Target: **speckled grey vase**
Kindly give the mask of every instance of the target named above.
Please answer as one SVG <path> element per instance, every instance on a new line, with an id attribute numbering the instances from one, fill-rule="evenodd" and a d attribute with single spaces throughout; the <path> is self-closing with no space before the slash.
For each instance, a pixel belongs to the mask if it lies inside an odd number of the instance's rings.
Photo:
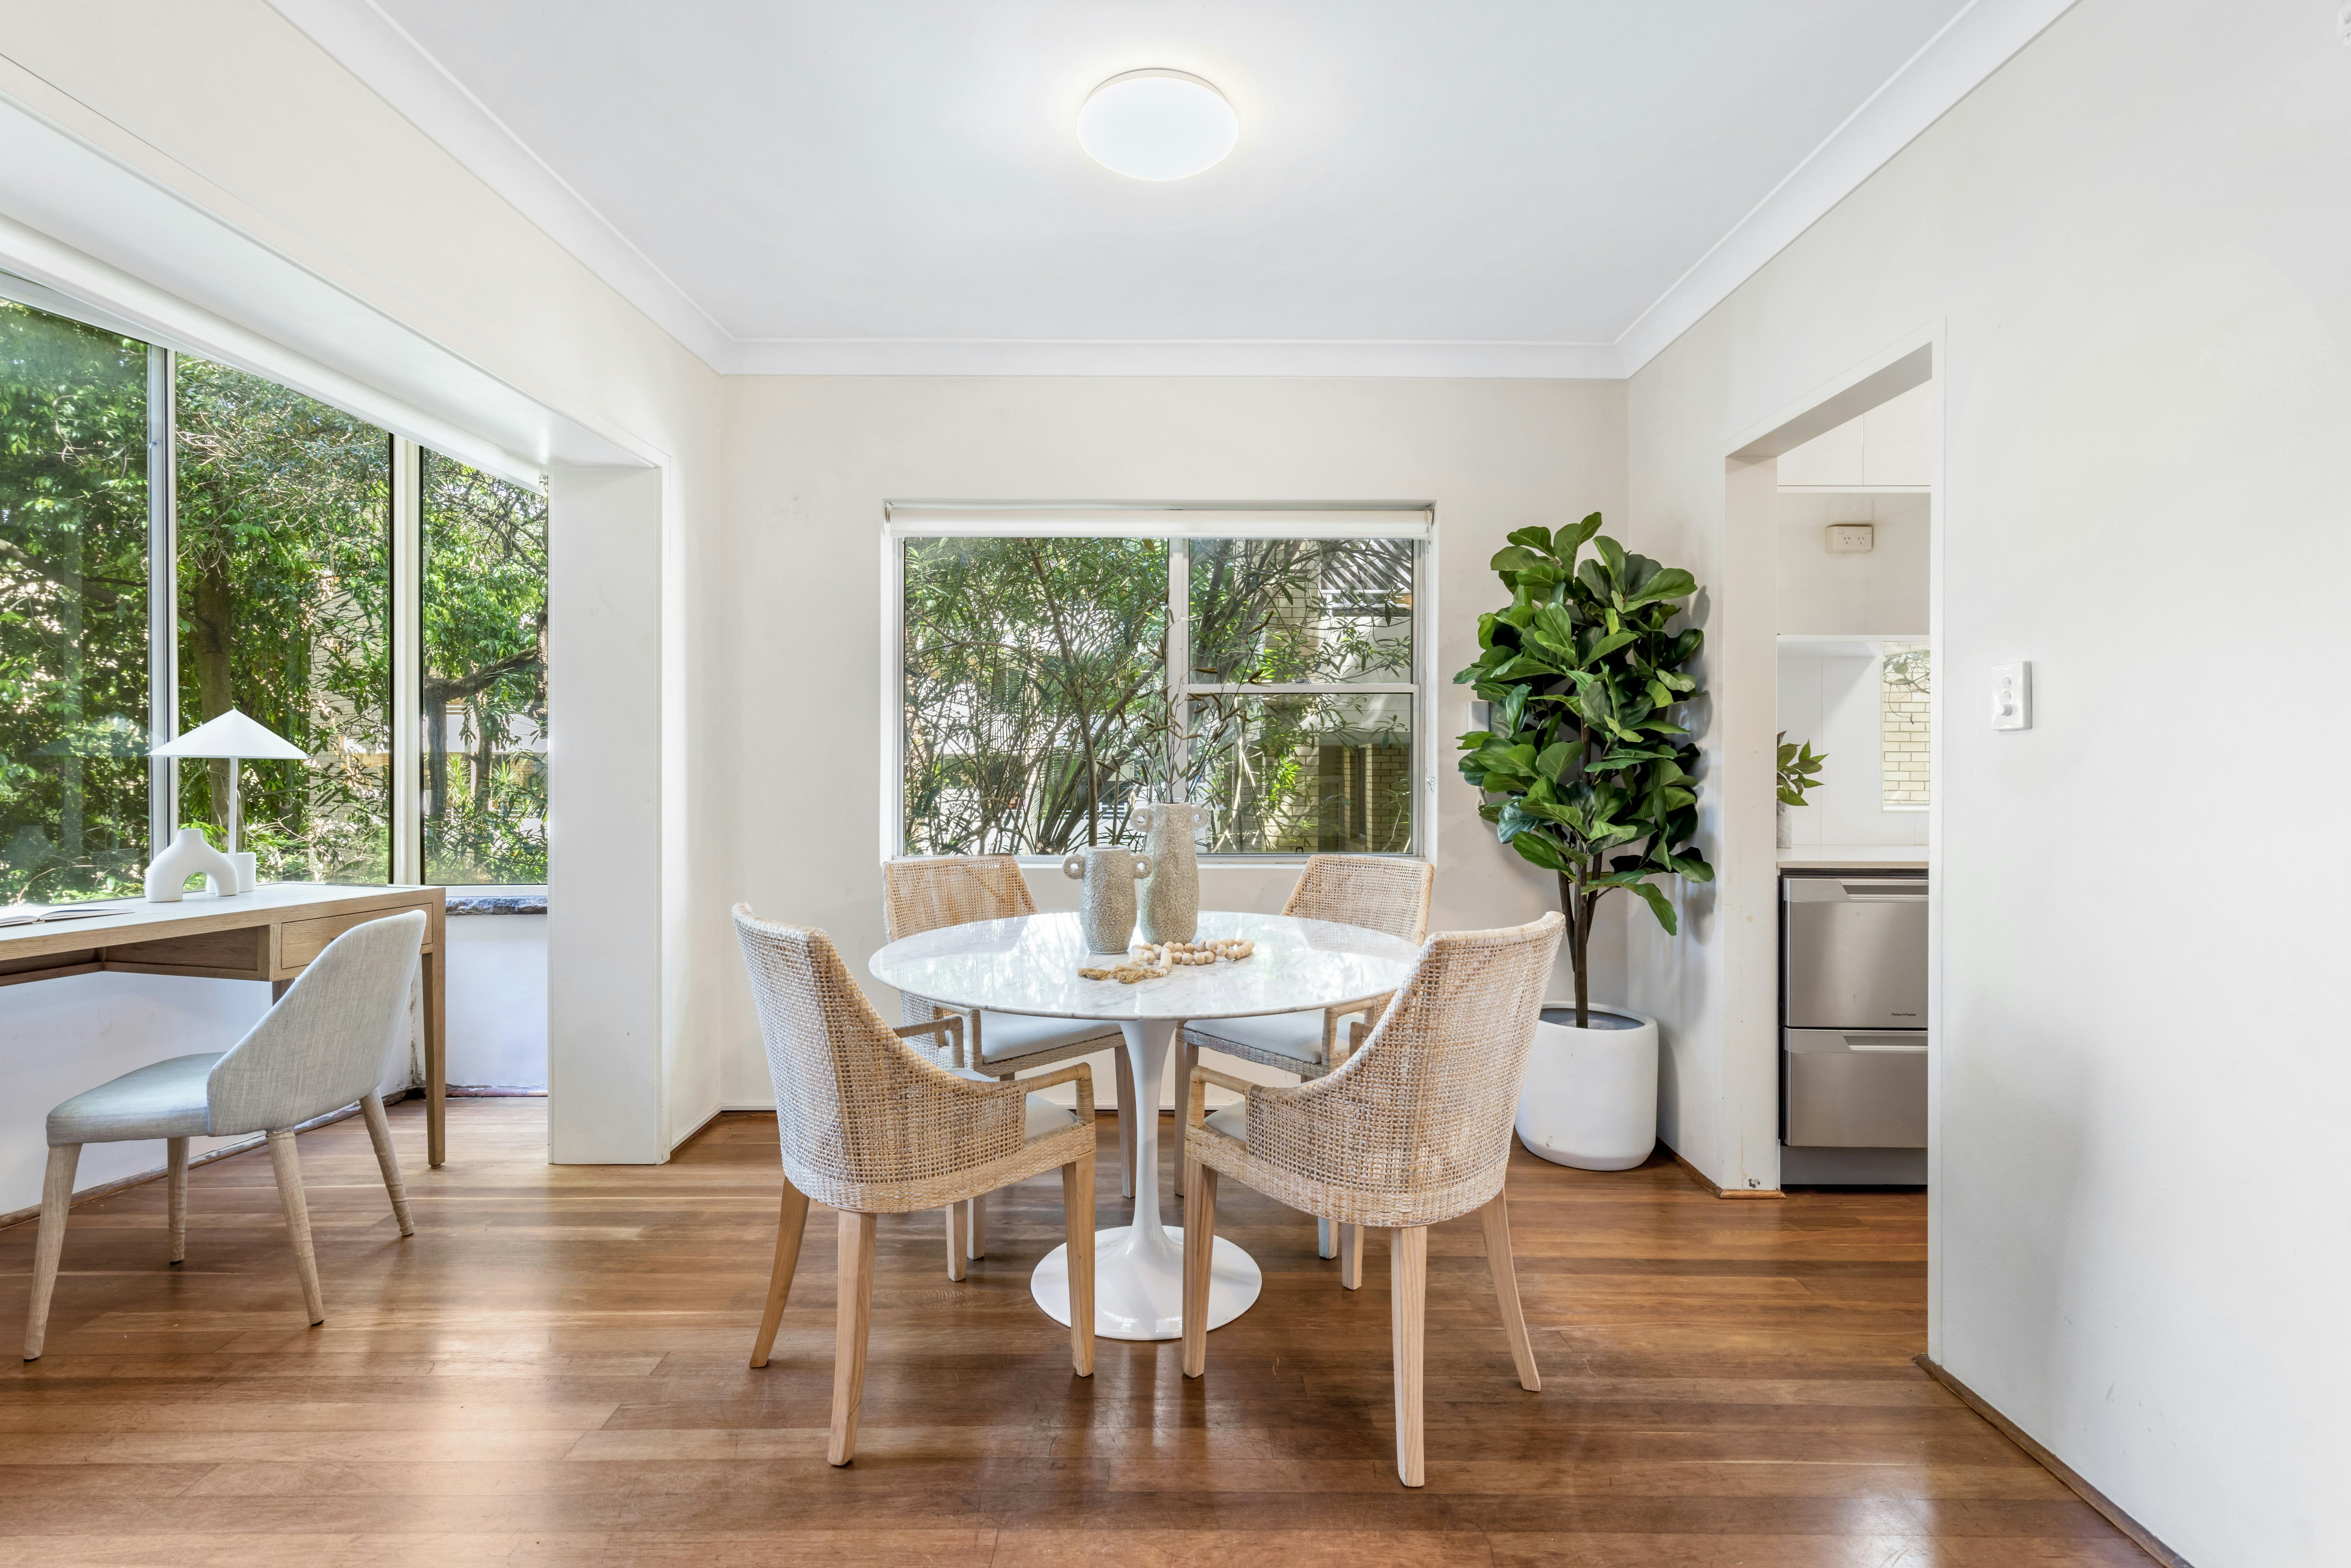
<path id="1" fill-rule="evenodd" d="M 1185 804 L 1154 801 L 1134 810 L 1131 820 L 1146 832 L 1144 850 L 1152 868 L 1141 889 L 1138 923 L 1141 938 L 1145 942 L 1192 941 L 1196 936 L 1199 898 L 1196 835 L 1199 809 Z"/>
<path id="2" fill-rule="evenodd" d="M 1152 860 L 1118 846 L 1095 846 L 1073 852 L 1064 861 L 1064 874 L 1082 883 L 1080 914 L 1081 931 L 1089 954 L 1125 956 L 1136 924 L 1136 883 L 1152 870 Z"/>

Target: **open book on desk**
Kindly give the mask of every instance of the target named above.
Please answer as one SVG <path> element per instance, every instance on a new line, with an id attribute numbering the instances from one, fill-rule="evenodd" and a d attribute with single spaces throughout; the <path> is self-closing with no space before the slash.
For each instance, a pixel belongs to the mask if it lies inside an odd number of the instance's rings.
<path id="1" fill-rule="evenodd" d="M 94 901 L 59 905 L 47 905 L 21 904 L 0 905 L 0 927 L 75 920 L 123 913 L 128 906 L 117 902 Z"/>

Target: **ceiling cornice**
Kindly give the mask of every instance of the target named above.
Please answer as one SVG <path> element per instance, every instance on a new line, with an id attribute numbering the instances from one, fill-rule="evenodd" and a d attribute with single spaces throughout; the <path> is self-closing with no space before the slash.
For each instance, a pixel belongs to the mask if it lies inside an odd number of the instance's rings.
<path id="1" fill-rule="evenodd" d="M 725 372 L 736 340 L 371 0 L 267 0 L 276 11 L 574 257 L 713 369 Z"/>
<path id="2" fill-rule="evenodd" d="M 1635 373 L 1824 215 L 2065 12 L 2076 0 L 1972 0 L 1630 326 L 1616 340 L 1623 376 Z"/>
<path id="3" fill-rule="evenodd" d="M 1151 375 L 1617 378 L 1631 376 L 1821 218 L 2069 8 L 2074 0 L 1972 0 L 1611 343 L 1277 340 L 742 340 L 726 329 L 371 0 L 267 0 L 271 5 L 411 122 L 705 363 L 722 374 L 929 375 Z"/>

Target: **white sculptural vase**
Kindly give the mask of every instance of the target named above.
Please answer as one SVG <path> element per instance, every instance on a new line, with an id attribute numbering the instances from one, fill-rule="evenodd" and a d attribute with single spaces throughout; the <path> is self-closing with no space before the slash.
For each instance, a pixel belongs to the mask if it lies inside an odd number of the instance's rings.
<path id="1" fill-rule="evenodd" d="M 1192 941 L 1196 934 L 1200 895 L 1195 836 L 1200 810 L 1188 804 L 1153 802 L 1134 810 L 1131 820 L 1146 832 L 1144 852 L 1152 867 L 1140 890 L 1137 925 L 1144 942 Z"/>
<path id="2" fill-rule="evenodd" d="M 144 876 L 145 896 L 150 903 L 182 902 L 185 880 L 193 875 L 206 874 L 214 893 L 225 894 L 243 891 L 235 865 L 229 857 L 213 847 L 199 828 L 181 828 L 169 846 L 148 867 Z"/>
<path id="3" fill-rule="evenodd" d="M 1064 860 L 1065 875 L 1082 882 L 1080 915 L 1081 930 L 1090 954 L 1126 954 L 1136 922 L 1135 883 L 1152 871 L 1152 860 L 1117 846 L 1098 846 L 1078 851 Z"/>

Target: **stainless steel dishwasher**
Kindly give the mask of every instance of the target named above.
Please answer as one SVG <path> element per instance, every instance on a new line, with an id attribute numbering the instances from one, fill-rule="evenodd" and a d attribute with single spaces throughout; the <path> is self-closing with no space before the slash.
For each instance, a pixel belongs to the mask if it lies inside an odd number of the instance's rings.
<path id="1" fill-rule="evenodd" d="M 1922 871 L 1784 873 L 1782 877 L 1782 1124 L 1783 1182 L 1923 1182 L 1928 1091 L 1928 878 Z"/>

